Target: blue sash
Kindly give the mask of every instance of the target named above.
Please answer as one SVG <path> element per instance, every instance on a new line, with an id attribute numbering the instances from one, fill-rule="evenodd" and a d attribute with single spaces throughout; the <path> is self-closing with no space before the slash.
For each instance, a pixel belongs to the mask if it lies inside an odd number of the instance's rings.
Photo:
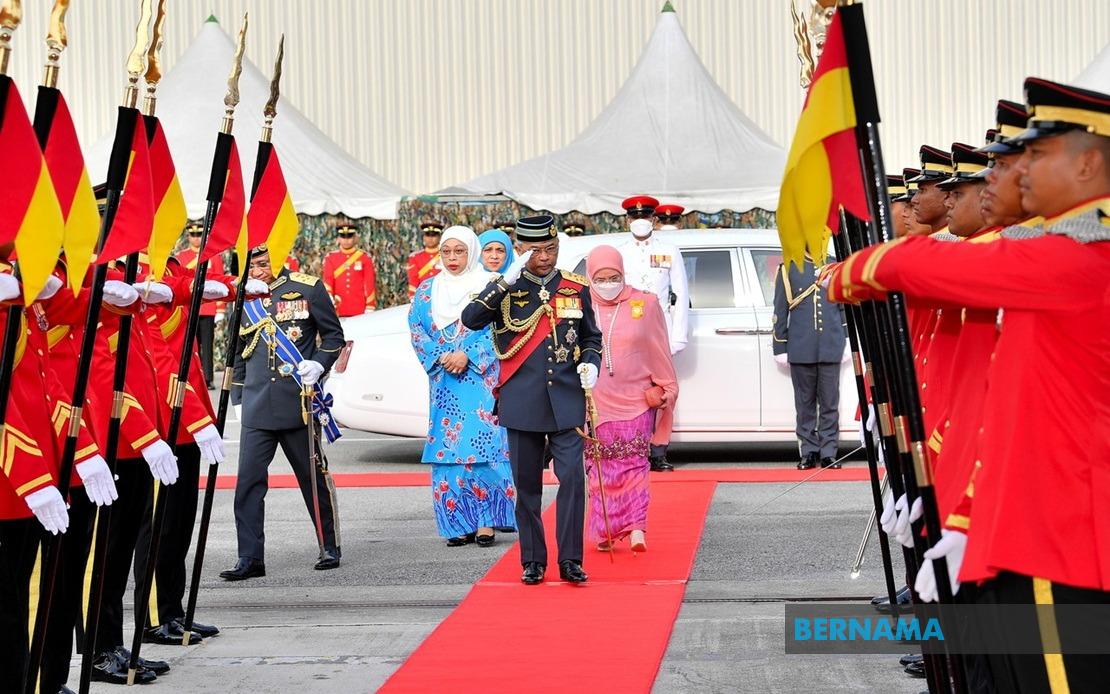
<path id="1" fill-rule="evenodd" d="M 260 298 L 244 303 L 244 313 L 247 324 L 252 327 L 261 323 L 259 330 L 262 338 L 282 362 L 293 367 L 291 376 L 299 387 L 303 384 L 295 366 L 305 359 L 295 344 L 279 327 L 264 307 Z M 324 393 L 321 385 L 318 381 L 314 386 L 314 390 L 311 404 L 313 416 L 320 424 L 329 443 L 335 442 L 342 434 L 329 412 L 333 401 L 332 395 Z M 272 332 L 266 329 L 265 322 L 272 323 L 274 328 Z"/>

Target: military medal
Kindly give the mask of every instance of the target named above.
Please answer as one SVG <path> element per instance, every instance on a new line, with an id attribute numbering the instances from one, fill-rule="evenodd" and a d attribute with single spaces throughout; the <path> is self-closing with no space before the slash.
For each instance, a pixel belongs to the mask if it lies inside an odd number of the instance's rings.
<path id="1" fill-rule="evenodd" d="M 291 364 L 283 362 L 278 368 L 279 374 L 283 377 L 288 377 L 292 376 L 295 367 Z"/>
<path id="2" fill-rule="evenodd" d="M 567 344 L 574 344 L 577 338 L 577 334 L 576 330 L 571 326 L 566 332 L 564 337 Z"/>
<path id="3" fill-rule="evenodd" d="M 547 291 L 546 287 L 542 287 L 538 293 L 539 298 L 541 302 L 545 302 L 549 301 L 551 294 Z"/>
<path id="4" fill-rule="evenodd" d="M 563 363 L 567 362 L 569 355 L 569 350 L 564 346 L 560 345 L 559 347 L 554 350 L 555 360 L 559 363 Z"/>
<path id="5" fill-rule="evenodd" d="M 287 336 L 292 340 L 295 341 L 301 338 L 303 333 L 299 325 L 291 325 L 286 331 Z"/>
<path id="6" fill-rule="evenodd" d="M 634 319 L 641 319 L 644 315 L 644 308 L 645 304 L 644 300 L 632 299 L 634 300 L 630 300 L 631 316 Z"/>

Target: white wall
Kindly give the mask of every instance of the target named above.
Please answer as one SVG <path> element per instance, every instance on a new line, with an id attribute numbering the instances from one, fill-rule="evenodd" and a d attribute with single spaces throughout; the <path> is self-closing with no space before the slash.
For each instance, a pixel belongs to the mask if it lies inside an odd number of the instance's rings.
<path id="1" fill-rule="evenodd" d="M 252 13 L 246 55 L 268 73 L 279 33 L 286 33 L 286 67 L 281 90 L 319 127 L 372 169 L 410 191 L 430 192 L 564 145 L 589 123 L 619 88 L 647 39 L 663 0 L 169 0 L 164 63 L 169 70 L 209 13 L 233 34 L 244 11 Z M 953 140 L 976 142 L 993 118 L 993 102 L 1000 97 L 1020 99 L 1021 78 L 1029 73 L 1065 81 L 1076 76 L 1110 39 L 1110 1 L 1074 0 L 869 0 L 866 4 L 889 170 L 913 164 L 918 144 L 926 142 L 946 148 Z M 738 106 L 777 141 L 787 147 L 802 99 L 788 0 L 674 0 L 680 19 L 707 67 Z M 123 62 L 133 40 L 139 0 L 74 0 L 67 19 L 70 47 L 65 54 L 60 85 L 72 107 L 82 141 L 87 144 L 110 130 L 125 79 Z M 25 22 L 17 32 L 11 70 L 29 104 L 40 77 L 49 0 L 24 0 Z"/>

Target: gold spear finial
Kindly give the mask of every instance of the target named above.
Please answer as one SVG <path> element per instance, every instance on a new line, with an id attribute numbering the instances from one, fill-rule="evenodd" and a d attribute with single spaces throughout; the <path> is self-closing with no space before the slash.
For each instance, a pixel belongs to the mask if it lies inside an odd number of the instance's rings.
<path id="1" fill-rule="evenodd" d="M 142 0 L 141 4 L 140 17 L 136 30 L 135 43 L 127 58 L 126 67 L 128 74 L 128 84 L 126 88 L 123 103 L 125 107 L 132 108 L 136 107 L 138 96 L 138 82 L 145 69 L 146 54 L 150 44 L 150 25 L 152 14 L 152 0 Z"/>
<path id="2" fill-rule="evenodd" d="M 47 60 L 44 71 L 43 85 L 49 88 L 55 88 L 57 84 L 60 58 L 67 45 L 67 36 L 64 21 L 69 4 L 69 0 L 55 0 L 50 19 L 48 32 L 45 40 L 47 47 Z"/>
<path id="3" fill-rule="evenodd" d="M 798 8 L 795 0 L 790 0 L 794 37 L 798 46 L 797 53 L 801 65 L 800 84 L 803 89 L 808 88 L 818 60 L 823 50 L 826 33 L 836 7 L 836 0 L 801 0 L 803 5 L 810 5 L 803 11 Z"/>
<path id="4" fill-rule="evenodd" d="M 245 46 L 245 39 L 248 23 L 248 14 L 245 12 L 241 28 L 237 37 L 237 43 L 232 68 L 227 81 L 228 89 L 224 99 L 225 109 L 225 115 L 221 127 L 221 131 L 230 134 L 234 119 L 234 112 L 240 100 L 239 89 L 239 80 L 242 70 L 242 63 Z"/>
<path id="5" fill-rule="evenodd" d="M 11 50 L 10 41 L 14 32 L 22 20 L 21 0 L 4 0 L 0 7 L 0 74 L 7 74 L 8 61 Z"/>
<path id="6" fill-rule="evenodd" d="M 154 116 L 156 101 L 156 91 L 162 76 L 160 58 L 164 35 L 164 26 L 166 15 L 165 8 L 166 0 L 158 0 L 158 5 L 153 27 L 153 36 L 147 54 L 147 70 L 145 74 L 146 89 L 143 110 L 146 115 Z"/>
<path id="7" fill-rule="evenodd" d="M 261 140 L 269 143 L 272 135 L 273 121 L 277 114 L 276 107 L 280 96 L 279 87 L 282 71 L 282 66 L 284 51 L 284 34 L 282 34 L 279 41 L 279 46 L 270 84 L 270 96 L 263 109 L 264 119 L 264 125 Z"/>

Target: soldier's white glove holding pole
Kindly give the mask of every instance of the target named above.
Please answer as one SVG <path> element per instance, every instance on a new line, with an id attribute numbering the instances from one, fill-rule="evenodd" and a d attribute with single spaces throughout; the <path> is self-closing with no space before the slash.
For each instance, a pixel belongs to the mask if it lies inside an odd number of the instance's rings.
<path id="1" fill-rule="evenodd" d="M 43 288 L 38 294 L 35 299 L 35 301 L 44 301 L 54 296 L 63 285 L 63 282 L 57 277 L 51 274 L 46 280 L 46 282 Z"/>
<path id="2" fill-rule="evenodd" d="M 318 382 L 325 371 L 324 367 L 318 362 L 311 360 L 303 360 L 297 366 L 297 372 L 300 377 L 302 384 L 308 386 L 313 386 Z"/>
<path id="3" fill-rule="evenodd" d="M 223 283 L 213 280 L 205 280 L 203 288 L 202 297 L 206 300 L 216 300 L 226 298 L 229 294 L 229 290 Z"/>
<path id="4" fill-rule="evenodd" d="M 260 280 L 253 278 L 248 278 L 244 286 L 244 289 L 247 297 L 255 297 L 267 295 L 271 292 L 268 284 Z"/>
<path id="5" fill-rule="evenodd" d="M 116 280 L 105 280 L 103 287 L 103 302 L 116 307 L 126 307 L 138 300 L 138 292 L 131 286 L 124 282 Z"/>
<path id="6" fill-rule="evenodd" d="M 894 523 L 893 532 L 889 533 L 905 547 L 909 548 L 914 546 L 912 524 L 923 516 L 923 505 L 920 496 L 915 500 L 911 508 L 908 504 L 907 497 L 904 493 L 896 503 L 897 518 Z"/>
<path id="7" fill-rule="evenodd" d="M 24 500 L 36 518 L 48 532 L 54 535 L 65 532 L 69 525 L 68 509 L 58 489 L 54 486 L 48 486 L 27 495 Z"/>
<path id="8" fill-rule="evenodd" d="M 154 477 L 165 485 L 171 485 L 177 481 L 178 473 L 177 459 L 171 448 L 165 441 L 159 439 L 141 450 L 141 455 L 147 463 Z"/>
<path id="9" fill-rule="evenodd" d="M 110 506 L 114 500 L 118 499 L 118 492 L 111 472 L 103 457 L 96 455 L 76 465 L 75 469 L 81 480 L 87 496 L 96 506 Z"/>
<path id="10" fill-rule="evenodd" d="M 219 464 L 224 462 L 225 458 L 224 447 L 222 437 L 216 427 L 212 424 L 208 424 L 195 432 L 193 435 L 194 440 L 200 450 L 202 456 L 214 463 Z"/>
<path id="11" fill-rule="evenodd" d="M 17 298 L 21 293 L 20 286 L 20 282 L 11 273 L 0 273 L 0 301 L 6 301 Z"/>
<path id="12" fill-rule="evenodd" d="M 598 378 L 598 368 L 592 364 L 584 363 L 577 366 L 577 371 L 580 377 L 581 386 L 585 390 L 591 389 L 596 385 Z"/>
<path id="13" fill-rule="evenodd" d="M 960 585 L 958 578 L 965 552 L 968 538 L 965 533 L 958 531 L 942 530 L 943 535 L 936 545 L 925 552 L 923 556 L 926 560 L 919 569 L 915 582 L 915 588 L 924 602 L 935 602 L 939 599 L 933 561 L 943 557 L 946 561 L 950 584 L 953 595 L 957 593 Z"/>
<path id="14" fill-rule="evenodd" d="M 169 303 L 173 300 L 173 293 L 169 286 L 159 282 L 153 282 L 146 280 L 132 285 L 139 293 L 144 303 L 148 304 Z"/>
<path id="15" fill-rule="evenodd" d="M 507 285 L 513 285 L 520 277 L 525 267 L 533 252 L 529 250 L 516 257 L 516 258 L 505 271 L 502 276 L 504 281 Z"/>

